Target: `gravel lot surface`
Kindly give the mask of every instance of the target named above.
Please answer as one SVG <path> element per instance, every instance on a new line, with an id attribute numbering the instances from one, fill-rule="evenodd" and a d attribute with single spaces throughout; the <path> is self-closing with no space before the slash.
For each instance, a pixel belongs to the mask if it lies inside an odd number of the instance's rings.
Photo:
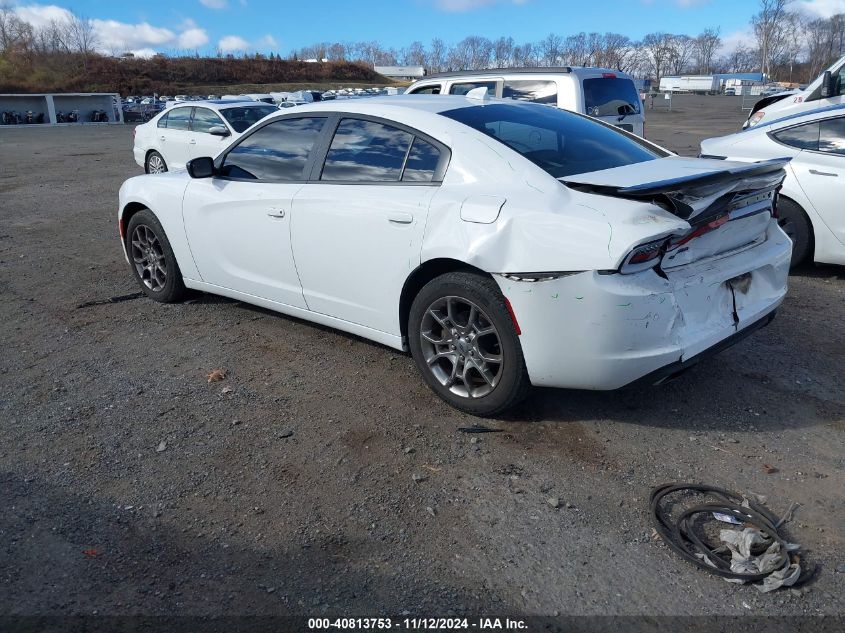
<path id="1" fill-rule="evenodd" d="M 604 393 L 540 390 L 504 419 L 483 422 L 503 432 L 472 436 L 458 431 L 479 421 L 449 408 L 423 385 L 410 357 L 358 338 L 229 300 L 200 294 L 180 305 L 162 305 L 143 299 L 79 306 L 137 292 L 116 236 L 117 190 L 124 179 L 141 172 L 132 159 L 132 125 L 0 131 L 0 504 L 0 614 L 307 614 L 311 615 L 464 614 L 843 614 L 845 601 L 845 268 L 809 266 L 791 276 L 789 295 L 774 324 L 662 388 Z M 762 594 L 752 587 L 731 585 L 682 561 L 653 537 L 647 506 L 650 487 L 666 481 L 698 481 L 765 495 L 777 515 L 800 503 L 787 530 L 816 572 L 804 589 Z M 672 110 L 648 110 L 647 136 L 681 153 L 695 155 L 700 139 L 736 130 L 744 117 L 736 97 L 676 98 Z M 209 383 L 207 375 L 225 367 L 225 380 Z"/>

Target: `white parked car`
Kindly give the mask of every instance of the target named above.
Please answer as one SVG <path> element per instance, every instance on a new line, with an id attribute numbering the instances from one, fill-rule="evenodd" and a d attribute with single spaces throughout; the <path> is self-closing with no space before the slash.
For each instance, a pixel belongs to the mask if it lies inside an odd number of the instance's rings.
<path id="1" fill-rule="evenodd" d="M 532 385 L 612 390 L 637 380 L 657 384 L 769 322 L 785 294 L 791 243 L 771 215 L 772 202 L 783 177 L 783 160 L 751 165 L 677 157 L 642 139 L 585 116 L 530 103 L 449 96 L 431 98 L 398 96 L 303 105 L 267 118 L 217 156 L 192 159 L 186 173 L 134 177 L 123 184 L 118 198 L 121 242 L 141 290 L 157 301 L 176 301 L 190 288 L 227 296 L 350 332 L 410 352 L 428 385 L 449 404 L 477 415 L 492 415 L 516 403 Z"/>
<path id="2" fill-rule="evenodd" d="M 843 104 L 843 93 L 845 93 L 845 83 L 840 75 L 845 67 L 845 55 L 822 73 L 803 90 L 786 90 L 766 95 L 765 90 L 762 98 L 756 102 L 743 126 L 743 130 L 766 122 L 770 122 L 784 117 L 813 111 L 821 108 Z"/>
<path id="3" fill-rule="evenodd" d="M 619 71 L 601 68 L 559 67 L 555 68 L 518 68 L 452 72 L 428 76 L 410 85 L 404 94 L 464 95 L 473 90 L 483 86 L 494 97 L 539 103 L 589 115 L 638 135 L 644 136 L 645 117 L 639 94 L 630 75 Z"/>
<path id="4" fill-rule="evenodd" d="M 762 124 L 735 134 L 706 140 L 701 143 L 701 152 L 704 156 L 743 161 L 758 161 L 781 157 L 791 157 L 779 199 L 778 209 L 780 225 L 793 241 L 793 266 L 807 260 L 824 263 L 845 264 L 845 211 L 842 204 L 845 199 L 845 104 L 797 114 Z"/>
<path id="5" fill-rule="evenodd" d="M 147 173 L 160 173 L 175 169 L 183 169 L 189 159 L 201 156 L 214 156 L 253 124 L 268 115 L 278 111 L 275 106 L 248 101 L 204 101 L 178 104 L 170 107 L 146 123 L 136 126 L 133 151 L 136 163 L 144 168 Z"/>

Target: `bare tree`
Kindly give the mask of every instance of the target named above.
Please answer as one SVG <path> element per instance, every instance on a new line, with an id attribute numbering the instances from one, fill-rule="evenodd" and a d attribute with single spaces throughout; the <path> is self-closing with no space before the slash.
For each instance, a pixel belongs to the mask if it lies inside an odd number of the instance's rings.
<path id="1" fill-rule="evenodd" d="M 760 64 L 762 72 L 768 77 L 771 73 L 771 68 L 785 43 L 788 31 L 788 8 L 793 0 L 759 0 L 760 11 L 751 19 L 760 52 Z"/>
<path id="2" fill-rule="evenodd" d="M 664 75 L 674 53 L 673 48 L 673 36 L 666 33 L 652 33 L 645 36 L 641 44 L 641 47 L 650 71 L 657 81 Z"/>
<path id="3" fill-rule="evenodd" d="M 721 41 L 719 28 L 707 28 L 695 38 L 695 53 L 699 74 L 710 74 L 714 56 L 720 45 Z"/>
<path id="4" fill-rule="evenodd" d="M 544 66 L 554 66 L 560 63 L 560 59 L 563 52 L 563 41 L 561 37 L 551 32 L 548 36 L 538 43 L 538 52 Z"/>
<path id="5" fill-rule="evenodd" d="M 435 73 L 443 71 L 446 66 L 448 50 L 444 41 L 439 38 L 434 38 L 431 43 L 427 56 L 427 64 L 428 70 Z"/>
<path id="6" fill-rule="evenodd" d="M 493 53 L 494 65 L 499 68 L 507 67 L 511 65 L 515 43 L 512 37 L 499 37 L 493 44 Z"/>
<path id="7" fill-rule="evenodd" d="M 670 39 L 671 54 L 670 56 L 669 65 L 673 74 L 680 75 L 689 68 L 694 57 L 696 48 L 696 41 L 692 38 L 686 35 L 673 35 Z"/>
<path id="8" fill-rule="evenodd" d="M 95 31 L 93 22 L 86 17 L 71 13 L 67 26 L 67 39 L 70 47 L 82 55 L 83 65 L 87 70 L 87 65 L 89 57 L 96 52 L 96 50 L 99 45 L 99 40 Z"/>

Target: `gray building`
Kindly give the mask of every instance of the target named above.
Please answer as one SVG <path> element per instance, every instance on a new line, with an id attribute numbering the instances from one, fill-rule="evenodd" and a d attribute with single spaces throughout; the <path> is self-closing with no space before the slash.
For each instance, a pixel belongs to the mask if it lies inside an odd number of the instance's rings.
<path id="1" fill-rule="evenodd" d="M 389 78 L 396 79 L 416 79 L 425 76 L 425 70 L 423 66 L 375 66 L 374 68 L 375 72 Z"/>

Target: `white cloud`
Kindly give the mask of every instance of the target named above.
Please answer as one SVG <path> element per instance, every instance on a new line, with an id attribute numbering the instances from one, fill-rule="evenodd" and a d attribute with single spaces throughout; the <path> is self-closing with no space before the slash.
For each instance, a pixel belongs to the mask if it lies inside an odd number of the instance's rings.
<path id="1" fill-rule="evenodd" d="M 185 30 L 178 36 L 178 47 L 182 49 L 197 49 L 206 45 L 209 41 L 208 35 L 204 29 L 194 27 Z"/>
<path id="2" fill-rule="evenodd" d="M 272 35 L 268 34 L 260 38 L 256 43 L 256 48 L 269 48 L 273 49 L 278 48 L 278 41 Z"/>
<path id="3" fill-rule="evenodd" d="M 91 21 L 101 51 L 108 54 L 115 53 L 131 52 L 137 56 L 149 57 L 158 52 L 171 49 L 195 49 L 205 46 L 209 41 L 207 32 L 198 26 L 191 20 L 186 20 L 177 30 L 152 25 L 146 22 L 134 23 L 127 23 L 114 20 L 92 19 Z M 17 5 L 14 10 L 20 18 L 37 28 L 42 28 L 53 22 L 68 22 L 72 17 L 71 11 L 55 5 Z"/>
<path id="4" fill-rule="evenodd" d="M 682 8 L 691 8 L 708 4 L 711 0 L 676 0 L 676 5 Z"/>
<path id="5" fill-rule="evenodd" d="M 443 11 L 455 13 L 465 12 L 487 6 L 504 2 L 506 3 L 519 5 L 526 4 L 530 0 L 436 0 L 435 4 L 437 8 Z"/>
<path id="6" fill-rule="evenodd" d="M 225 9 L 227 6 L 227 0 L 199 0 L 202 5 L 208 8 L 218 10 Z"/>
<path id="7" fill-rule="evenodd" d="M 233 35 L 229 35 L 220 39 L 218 43 L 218 47 L 221 52 L 227 53 L 244 51 L 250 48 L 250 44 L 242 37 Z"/>
<path id="8" fill-rule="evenodd" d="M 827 18 L 840 13 L 845 13 L 845 0 L 802 0 L 795 6 L 801 11 L 815 17 Z"/>
<path id="9" fill-rule="evenodd" d="M 730 54 L 740 45 L 746 48 L 754 48 L 756 45 L 756 39 L 754 34 L 750 27 L 729 33 L 725 35 L 721 36 L 720 48 L 716 54 L 721 55 Z"/>

